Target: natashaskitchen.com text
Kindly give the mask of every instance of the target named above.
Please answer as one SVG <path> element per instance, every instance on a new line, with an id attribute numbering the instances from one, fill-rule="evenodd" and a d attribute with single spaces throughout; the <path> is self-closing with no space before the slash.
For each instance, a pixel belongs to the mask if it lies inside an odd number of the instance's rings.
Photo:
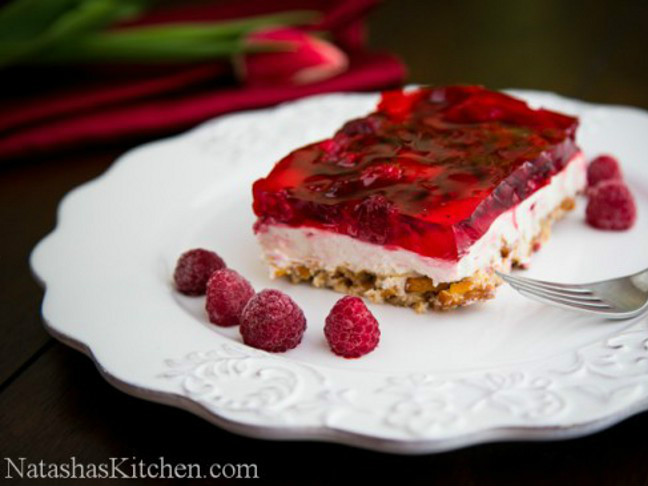
<path id="1" fill-rule="evenodd" d="M 42 460 L 31 460 L 25 457 L 10 458 L 4 457 L 3 478 L 8 479 L 161 479 L 203 479 L 207 478 L 240 479 L 259 479 L 258 465 L 252 463 L 215 463 L 203 465 L 196 463 L 169 463 L 163 457 L 147 462 L 135 457 L 112 457 L 103 462 L 95 463 L 83 463 L 73 456 L 68 461 L 60 462 L 46 462 Z"/>

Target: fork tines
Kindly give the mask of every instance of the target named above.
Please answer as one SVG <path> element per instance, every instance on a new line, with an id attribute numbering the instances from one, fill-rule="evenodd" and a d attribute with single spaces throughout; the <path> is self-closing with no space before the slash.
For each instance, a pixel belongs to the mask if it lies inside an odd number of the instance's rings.
<path id="1" fill-rule="evenodd" d="M 571 284 L 564 284 L 535 280 L 522 277 L 517 277 L 499 272 L 497 272 L 499 276 L 512 286 L 515 290 L 528 297 L 537 299 L 547 303 L 556 303 L 586 311 L 605 312 L 614 308 L 602 300 L 590 289 L 583 285 Z"/>

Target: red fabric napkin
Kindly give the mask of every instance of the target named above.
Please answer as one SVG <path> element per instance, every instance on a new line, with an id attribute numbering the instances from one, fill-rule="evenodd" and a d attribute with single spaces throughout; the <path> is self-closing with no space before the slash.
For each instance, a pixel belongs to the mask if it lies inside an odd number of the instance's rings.
<path id="1" fill-rule="evenodd" d="M 263 107 L 317 93 L 340 91 L 378 90 L 400 84 L 405 76 L 404 67 L 398 59 L 390 54 L 371 52 L 365 48 L 363 18 L 377 0 L 279 0 L 246 0 L 245 2 L 229 1 L 156 11 L 139 20 L 137 24 L 232 18 L 293 9 L 315 9 L 324 13 L 320 27 L 332 32 L 335 42 L 347 52 L 350 60 L 349 69 L 340 75 L 318 83 L 296 86 L 250 87 L 236 82 L 227 63 L 218 63 L 148 67 L 138 66 L 106 66 L 40 69 L 16 69 L 2 74 L 4 87 L 0 100 L 0 159 L 15 158 L 85 145 L 173 133 L 215 116 L 234 111 Z"/>

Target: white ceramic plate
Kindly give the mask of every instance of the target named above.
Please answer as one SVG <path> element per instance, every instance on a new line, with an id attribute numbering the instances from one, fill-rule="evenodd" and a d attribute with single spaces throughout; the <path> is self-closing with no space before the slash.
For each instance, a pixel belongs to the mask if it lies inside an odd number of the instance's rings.
<path id="1" fill-rule="evenodd" d="M 223 427 L 242 434 L 275 439 L 319 439 L 402 453 L 435 452 L 487 441 L 514 439 L 555 439 L 592 433 L 648 408 L 648 329 L 646 319 L 614 322 L 543 306 L 515 294 L 509 287 L 500 288 L 496 300 L 453 312 L 418 315 L 408 309 L 369 304 L 381 325 L 381 343 L 374 352 L 358 360 L 344 360 L 329 352 L 322 331 L 324 318 L 340 294 L 269 279 L 252 234 L 251 183 L 268 172 L 276 160 L 298 146 L 330 135 L 345 120 L 371 111 L 377 95 L 337 94 L 314 97 L 275 108 L 223 117 L 181 136 L 143 146 L 124 155 L 105 175 L 71 192 L 61 203 L 58 226 L 35 249 L 30 263 L 47 288 L 42 310 L 49 331 L 59 339 L 89 354 L 109 381 L 127 393 L 187 409 Z M 639 223 L 629 232 L 601 232 L 584 225 L 582 201 L 577 211 L 556 225 L 552 239 L 534 259 L 528 275 L 552 280 L 582 282 L 626 274 L 648 266 L 648 113 L 632 108 L 591 105 L 540 92 L 514 92 L 535 104 L 580 116 L 579 141 L 589 157 L 607 151 L 619 157 L 639 207 Z M 301 346 L 284 354 L 273 355 L 242 345 L 237 329 L 223 329 L 208 325 L 201 298 L 186 298 L 174 292 L 170 278 L 179 253 L 198 246 L 214 249 L 258 288 L 275 287 L 287 292 L 303 307 L 309 324 Z"/>

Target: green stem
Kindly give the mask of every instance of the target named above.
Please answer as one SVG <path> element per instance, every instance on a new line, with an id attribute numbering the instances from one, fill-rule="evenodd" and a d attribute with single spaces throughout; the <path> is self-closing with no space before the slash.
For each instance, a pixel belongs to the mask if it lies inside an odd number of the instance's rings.
<path id="1" fill-rule="evenodd" d="M 20 41 L 0 41 L 0 65 L 18 61 L 22 63 L 73 63 L 120 62 L 192 61 L 231 56 L 247 52 L 290 50 L 292 43 L 273 43 L 273 47 L 242 45 L 244 32 L 260 28 L 281 25 L 301 25 L 317 20 L 319 13 L 311 11 L 291 11 L 224 22 L 169 24 L 146 27 L 136 27 L 93 33 L 82 34 L 76 23 L 84 19 L 86 29 L 92 24 L 89 13 L 81 18 L 74 16 L 68 19 L 61 18 L 41 42 L 25 45 Z M 93 19 L 101 19 L 101 13 L 98 7 L 117 0 L 89 0 L 89 3 L 96 3 Z"/>
<path id="2" fill-rule="evenodd" d="M 32 62 L 41 64 L 68 63 L 132 62 L 144 63 L 190 61 L 208 60 L 218 58 L 229 58 L 235 55 L 246 53 L 274 51 L 278 50 L 289 49 L 291 45 L 255 46 L 247 46 L 239 39 L 228 39 L 211 42 L 173 41 L 160 42 L 159 40 L 143 42 L 133 44 L 118 38 L 94 36 L 85 39 L 79 39 L 75 44 L 74 50 L 69 48 L 52 50 L 46 55 L 33 59 Z"/>
<path id="3" fill-rule="evenodd" d="M 25 60 L 56 45 L 70 43 L 79 36 L 98 30 L 115 21 L 135 14 L 143 8 L 143 2 L 138 0 L 133 1 L 115 0 L 86 0 L 80 2 L 73 8 L 60 12 L 58 17 L 41 33 L 27 39 L 10 39 L 0 44 L 0 67 Z M 20 23 L 20 16 L 13 15 L 14 20 Z"/>
<path id="4" fill-rule="evenodd" d="M 133 42 L 152 39 L 213 39 L 227 37 L 237 37 L 249 31 L 264 27 L 303 25 L 312 23 L 319 18 L 319 14 L 314 11 L 293 11 L 277 14 L 260 16 L 231 21 L 217 22 L 177 23 L 144 27 L 127 28 L 111 31 L 105 34 L 126 39 Z"/>

